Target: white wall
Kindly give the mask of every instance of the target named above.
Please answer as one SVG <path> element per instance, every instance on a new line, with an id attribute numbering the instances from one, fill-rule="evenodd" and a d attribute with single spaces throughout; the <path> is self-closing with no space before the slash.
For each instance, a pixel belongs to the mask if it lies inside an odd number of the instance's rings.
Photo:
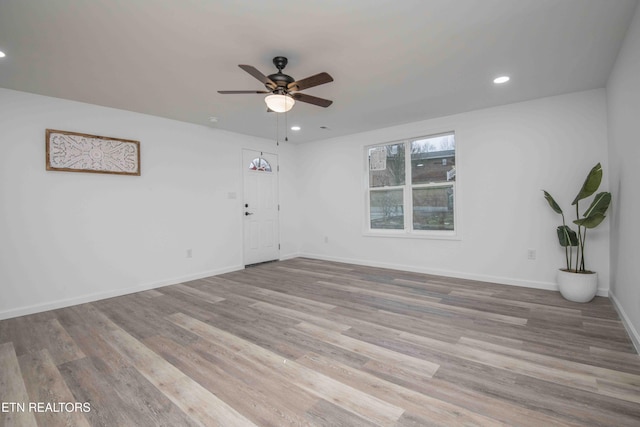
<path id="1" fill-rule="evenodd" d="M 553 288 L 555 270 L 563 265 L 564 253 L 558 246 L 554 231 L 560 219 L 548 208 L 540 190 L 545 187 L 569 210 L 568 204 L 578 190 L 589 168 L 600 160 L 608 173 L 605 93 L 602 89 L 499 107 L 296 146 L 284 144 L 279 147 L 270 141 L 125 111 L 0 89 L 0 266 L 0 318 L 33 312 L 242 268 L 241 148 L 278 152 L 280 158 L 281 254 L 283 258 L 299 255 L 400 268 L 535 287 Z M 460 240 L 402 239 L 364 236 L 364 146 L 455 129 L 458 146 L 458 196 Z M 44 130 L 50 128 L 141 140 L 142 177 L 45 171 Z M 589 235 L 588 267 L 601 273 L 600 294 L 606 294 L 609 287 L 609 220 Z M 537 261 L 527 260 L 527 248 L 537 249 Z M 193 249 L 193 259 L 184 257 L 187 248 Z M 229 193 L 237 193 L 238 199 L 228 199 Z M 602 189 L 609 188 L 606 174 Z"/>
<path id="2" fill-rule="evenodd" d="M 299 248 L 293 212 L 295 195 L 290 183 L 295 182 L 292 164 L 293 148 L 282 145 L 277 149 L 274 142 L 141 114 L 19 92 L 0 89 L 0 272 L 0 319 L 237 269 L 242 267 L 242 193 L 241 148 L 253 148 L 279 153 L 282 172 L 280 194 L 283 206 L 281 223 L 282 255 L 297 253 Z M 141 177 L 45 171 L 45 128 L 65 130 L 141 141 Z M 186 249 L 193 249 L 193 258 L 186 258 Z M 237 199 L 229 199 L 229 193 L 236 193 Z"/>
<path id="3" fill-rule="evenodd" d="M 640 228 L 637 223 L 640 216 L 640 194 L 638 187 L 640 180 L 640 139 L 638 135 L 638 123 L 640 116 L 640 7 L 638 7 L 607 85 L 608 119 L 609 128 L 611 175 L 613 206 L 610 216 L 612 225 L 611 240 L 611 265 L 612 269 L 611 282 L 612 299 L 616 302 L 636 344 L 636 348 L 640 349 L 640 280 L 636 266 L 638 258 L 637 252 L 640 239 Z"/>
<path id="4" fill-rule="evenodd" d="M 562 221 L 548 206 L 540 189 L 549 190 L 572 218 L 571 202 L 580 188 L 590 168 L 598 162 L 603 164 L 605 175 L 601 189 L 608 189 L 608 163 L 605 91 L 600 89 L 477 111 L 301 145 L 298 150 L 300 168 L 301 204 L 304 208 L 300 227 L 303 237 L 302 254 L 307 256 L 376 265 L 519 285 L 555 289 L 555 272 L 564 262 L 564 251 L 558 246 L 555 229 Z M 434 240 L 363 236 L 364 220 L 364 146 L 452 130 L 456 131 L 459 226 L 462 234 L 462 240 Z M 590 231 L 588 239 L 587 267 L 600 273 L 600 295 L 606 295 L 609 287 L 609 221 L 605 221 L 597 230 Z M 537 259 L 533 261 L 527 259 L 527 248 L 537 249 Z"/>

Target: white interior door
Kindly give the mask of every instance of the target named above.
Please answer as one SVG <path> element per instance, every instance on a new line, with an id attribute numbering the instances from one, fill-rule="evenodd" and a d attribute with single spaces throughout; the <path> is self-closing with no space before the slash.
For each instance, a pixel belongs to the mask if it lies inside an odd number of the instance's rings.
<path id="1" fill-rule="evenodd" d="M 278 218 L 279 214 L 278 195 L 278 160 L 277 155 L 253 150 L 243 150 L 243 170 L 244 190 L 243 194 L 244 240 L 244 264 L 247 265 L 279 259 L 279 223 Z"/>

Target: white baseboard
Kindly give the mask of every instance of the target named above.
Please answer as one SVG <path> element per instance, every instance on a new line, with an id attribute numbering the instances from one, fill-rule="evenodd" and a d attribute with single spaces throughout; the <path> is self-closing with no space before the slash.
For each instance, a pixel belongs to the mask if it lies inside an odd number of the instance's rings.
<path id="1" fill-rule="evenodd" d="M 637 353 L 640 354 L 640 335 L 636 329 L 627 315 L 619 301 L 613 292 L 610 292 L 609 295 L 614 307 L 618 313 L 625 328 L 635 348 Z"/>
<path id="2" fill-rule="evenodd" d="M 301 256 L 299 253 L 291 253 L 289 254 L 281 255 L 279 259 L 282 261 L 292 259 L 297 258 Z"/>
<path id="3" fill-rule="evenodd" d="M 4 311 L 0 311 L 0 320 L 47 311 L 100 300 L 125 295 L 170 285 L 217 275 L 240 270 L 244 268 L 243 266 L 234 266 L 221 269 L 207 271 L 180 277 L 136 285 L 136 286 L 94 293 L 71 298 L 62 299 L 45 303 L 32 305 Z"/>
<path id="4" fill-rule="evenodd" d="M 506 277 L 474 274 L 448 270 L 436 269 L 418 266 L 376 262 L 367 260 L 337 257 L 308 253 L 302 253 L 298 256 L 330 261 L 339 262 L 368 266 L 386 268 L 397 270 L 409 271 L 419 273 L 435 275 L 487 282 L 538 289 L 558 291 L 557 285 L 551 282 L 533 281 Z M 609 293 L 608 289 L 598 289 L 597 295 L 607 297 Z"/>

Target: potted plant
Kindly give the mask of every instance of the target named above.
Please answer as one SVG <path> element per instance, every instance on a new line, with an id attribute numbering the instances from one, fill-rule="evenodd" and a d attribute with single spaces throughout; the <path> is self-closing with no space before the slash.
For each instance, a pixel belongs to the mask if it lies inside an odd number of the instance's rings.
<path id="1" fill-rule="evenodd" d="M 599 162 L 589 173 L 579 192 L 573 201 L 571 206 L 575 206 L 576 218 L 573 222 L 577 227 L 577 232 L 566 224 L 563 211 L 550 194 L 543 190 L 545 198 L 552 209 L 562 216 L 562 225 L 557 227 L 557 234 L 560 245 L 565 249 L 566 268 L 558 270 L 557 283 L 562 296 L 571 301 L 578 302 L 588 302 L 592 300 L 597 291 L 598 280 L 597 273 L 587 269 L 585 265 L 585 247 L 587 231 L 596 227 L 605 219 L 605 214 L 611 202 L 611 194 L 607 192 L 601 192 L 595 195 L 589 206 L 580 217 L 579 202 L 592 196 L 599 188 L 603 174 L 602 167 Z"/>

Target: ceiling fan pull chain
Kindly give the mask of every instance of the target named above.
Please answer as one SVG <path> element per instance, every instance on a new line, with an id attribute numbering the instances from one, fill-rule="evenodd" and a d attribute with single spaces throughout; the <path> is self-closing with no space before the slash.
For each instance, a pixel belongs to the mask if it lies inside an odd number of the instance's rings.
<path id="1" fill-rule="evenodd" d="M 288 112 L 285 111 L 285 142 L 288 142 Z"/>
<path id="2" fill-rule="evenodd" d="M 279 117 L 277 113 L 276 114 L 276 146 L 279 146 Z"/>

